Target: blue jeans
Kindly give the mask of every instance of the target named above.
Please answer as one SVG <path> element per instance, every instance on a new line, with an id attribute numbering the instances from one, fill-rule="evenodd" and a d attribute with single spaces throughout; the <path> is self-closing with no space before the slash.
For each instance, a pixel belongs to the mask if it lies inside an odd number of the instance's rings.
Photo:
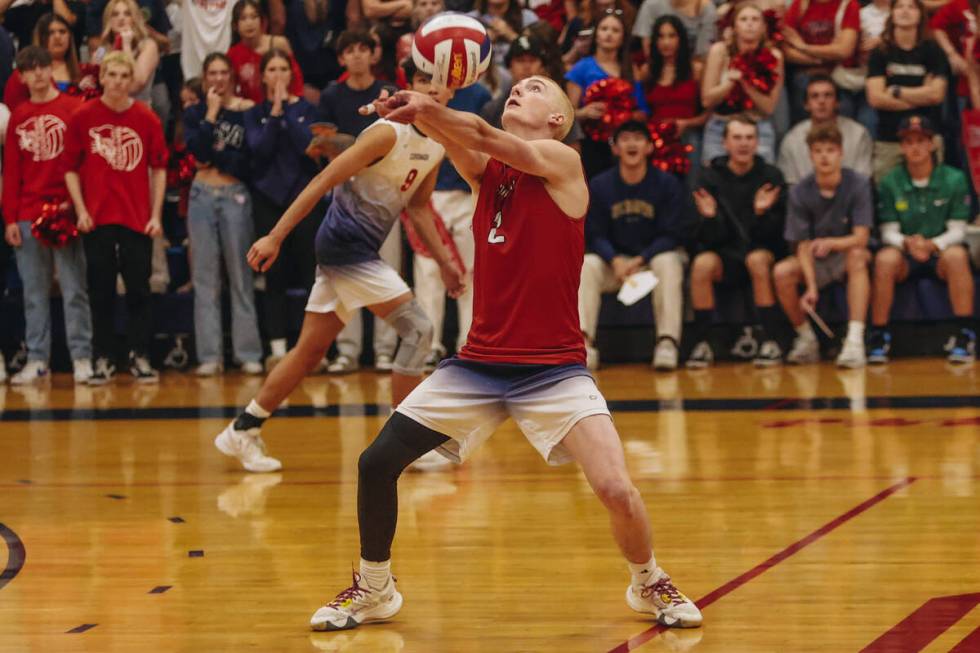
<path id="1" fill-rule="evenodd" d="M 723 147 L 723 135 L 726 121 L 713 115 L 705 125 L 702 149 L 702 162 L 706 167 L 714 158 L 728 154 Z M 775 151 L 775 132 L 771 121 L 767 119 L 757 123 L 758 131 L 758 147 L 757 154 L 763 158 L 767 163 L 774 165 L 776 160 Z"/>
<path id="2" fill-rule="evenodd" d="M 850 91 L 843 89 L 838 89 L 839 97 L 840 114 L 855 120 L 867 128 L 873 140 L 877 138 L 877 128 L 878 118 L 877 111 L 868 104 L 864 90 Z"/>
<path id="3" fill-rule="evenodd" d="M 23 221 L 17 223 L 20 229 L 22 245 L 14 250 L 19 274 L 22 280 L 26 328 L 26 340 L 29 360 L 49 363 L 51 347 L 50 293 L 54 268 L 56 268 L 63 299 L 68 346 L 72 360 L 90 359 L 92 355 L 92 323 L 86 279 L 86 260 L 81 239 L 77 239 L 64 248 L 57 249 L 46 247 L 32 236 L 29 222 Z"/>
<path id="4" fill-rule="evenodd" d="M 221 260 L 227 273 L 231 302 L 233 356 L 240 362 L 258 362 L 262 355 L 255 305 L 253 272 L 246 262 L 246 254 L 254 239 L 254 228 L 250 196 L 246 187 L 241 183 L 224 186 L 212 186 L 196 181 L 192 184 L 188 213 L 188 224 L 194 292 L 194 317 L 197 360 L 201 363 L 222 362 L 221 279 Z"/>

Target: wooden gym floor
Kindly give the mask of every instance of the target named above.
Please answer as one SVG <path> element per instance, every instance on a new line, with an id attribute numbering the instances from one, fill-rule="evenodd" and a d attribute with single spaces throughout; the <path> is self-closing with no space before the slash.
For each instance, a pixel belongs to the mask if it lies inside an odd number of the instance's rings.
<path id="1" fill-rule="evenodd" d="M 547 468 L 510 422 L 468 464 L 449 473 L 405 475 L 393 566 L 406 602 L 393 622 L 336 634 L 311 634 L 307 620 L 316 608 L 350 583 L 351 564 L 357 560 L 356 460 L 387 414 L 388 380 L 369 371 L 343 377 L 312 376 L 291 398 L 284 416 L 269 421 L 264 437 L 286 466 L 279 474 L 247 475 L 213 449 L 211 439 L 253 394 L 261 380 L 234 375 L 208 380 L 167 373 L 158 388 L 136 387 L 123 375 L 108 389 L 73 388 L 65 375 L 46 387 L 0 390 L 0 652 L 269 651 L 449 652 L 836 651 L 980 651 L 980 366 L 954 370 L 938 359 L 919 359 L 870 370 L 838 371 L 829 365 L 761 370 L 729 365 L 697 373 L 656 374 L 641 365 L 613 367 L 597 374 L 623 438 L 634 478 L 653 517 L 658 560 L 704 609 L 705 625 L 699 630 L 661 632 L 624 604 L 627 573 L 608 533 L 605 514 L 575 467 Z"/>

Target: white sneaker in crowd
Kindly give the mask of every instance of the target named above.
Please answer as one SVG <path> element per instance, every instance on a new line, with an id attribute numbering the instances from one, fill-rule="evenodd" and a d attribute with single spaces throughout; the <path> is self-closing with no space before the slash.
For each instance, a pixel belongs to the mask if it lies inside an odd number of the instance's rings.
<path id="1" fill-rule="evenodd" d="M 254 376 L 263 374 L 265 369 L 262 363 L 257 361 L 247 361 L 241 364 L 241 371 L 245 374 Z"/>
<path id="2" fill-rule="evenodd" d="M 866 366 L 867 360 L 865 346 L 862 341 L 855 341 L 845 338 L 842 349 L 836 360 L 836 365 L 840 367 L 854 369 L 862 368 Z"/>
<path id="3" fill-rule="evenodd" d="M 327 372 L 334 374 L 341 374 L 353 372 L 359 370 L 359 365 L 357 361 L 345 355 L 339 354 L 327 367 Z"/>
<path id="4" fill-rule="evenodd" d="M 11 385 L 26 385 L 43 382 L 49 378 L 49 371 L 47 366 L 43 361 L 29 360 L 25 366 L 16 374 L 10 380 Z"/>
<path id="5" fill-rule="evenodd" d="M 374 367 L 376 371 L 383 372 L 390 372 L 393 368 L 393 359 L 391 355 L 385 354 L 378 354 L 375 358 L 375 363 Z"/>
<path id="6" fill-rule="evenodd" d="M 679 355 L 677 346 L 671 338 L 665 337 L 660 339 L 656 346 L 652 363 L 655 370 L 668 371 L 676 370 L 678 363 L 678 359 Z"/>
<path id="7" fill-rule="evenodd" d="M 786 357 L 786 362 L 794 365 L 811 364 L 819 362 L 820 358 L 819 343 L 815 337 L 806 337 L 797 335 L 794 339 L 790 350 Z"/>
<path id="8" fill-rule="evenodd" d="M 199 364 L 195 369 L 194 374 L 199 377 L 209 377 L 218 375 L 222 373 L 223 367 L 221 363 L 217 361 L 212 361 Z"/>
<path id="9" fill-rule="evenodd" d="M 89 381 L 93 374 L 93 369 L 91 359 L 86 358 L 73 361 L 73 379 L 75 384 L 84 384 Z"/>

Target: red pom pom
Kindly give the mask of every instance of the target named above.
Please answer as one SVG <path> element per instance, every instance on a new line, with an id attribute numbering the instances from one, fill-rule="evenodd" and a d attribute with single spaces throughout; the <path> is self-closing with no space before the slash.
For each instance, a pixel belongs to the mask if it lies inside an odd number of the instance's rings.
<path id="1" fill-rule="evenodd" d="M 672 122 L 660 122 L 652 120 L 647 124 L 655 147 L 651 160 L 651 164 L 660 170 L 678 175 L 685 175 L 690 171 L 691 163 L 687 155 L 693 150 L 693 146 L 681 142 L 676 123 Z"/>
<path id="2" fill-rule="evenodd" d="M 42 213 L 31 225 L 31 233 L 37 240 L 46 246 L 54 248 L 62 248 L 78 237 L 79 233 L 77 229 L 73 208 L 68 201 L 61 201 L 49 199 L 42 203 Z"/>
<path id="3" fill-rule="evenodd" d="M 738 54 L 732 58 L 728 68 L 740 71 L 745 82 L 763 94 L 769 94 L 779 81 L 779 75 L 777 71 L 779 63 L 772 50 L 764 46 L 752 52 Z M 728 109 L 727 113 L 734 113 L 753 109 L 755 104 L 745 91 L 741 84 L 736 84 L 721 105 Z"/>
<path id="4" fill-rule="evenodd" d="M 595 102 L 601 102 L 606 104 L 606 112 L 600 119 L 584 121 L 583 129 L 592 140 L 597 142 L 608 141 L 619 126 L 631 118 L 636 107 L 633 84 L 623 79 L 610 77 L 596 82 L 589 86 L 585 93 L 583 104 L 589 104 Z"/>

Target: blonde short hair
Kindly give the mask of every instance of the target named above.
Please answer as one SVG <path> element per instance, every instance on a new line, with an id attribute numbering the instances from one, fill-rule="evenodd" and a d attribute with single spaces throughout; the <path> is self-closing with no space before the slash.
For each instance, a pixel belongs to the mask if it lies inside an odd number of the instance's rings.
<path id="1" fill-rule="evenodd" d="M 123 51 L 113 51 L 106 54 L 100 65 L 100 78 L 110 65 L 119 65 L 127 67 L 131 75 L 135 73 L 135 61 L 131 55 Z"/>
<path id="2" fill-rule="evenodd" d="M 570 131 L 573 125 L 575 117 L 575 110 L 570 100 L 565 92 L 558 83 L 548 77 L 539 75 L 535 75 L 530 78 L 542 81 L 548 85 L 556 91 L 559 104 L 558 109 L 565 119 L 562 124 L 558 127 L 555 136 L 556 140 L 563 141 Z"/>

